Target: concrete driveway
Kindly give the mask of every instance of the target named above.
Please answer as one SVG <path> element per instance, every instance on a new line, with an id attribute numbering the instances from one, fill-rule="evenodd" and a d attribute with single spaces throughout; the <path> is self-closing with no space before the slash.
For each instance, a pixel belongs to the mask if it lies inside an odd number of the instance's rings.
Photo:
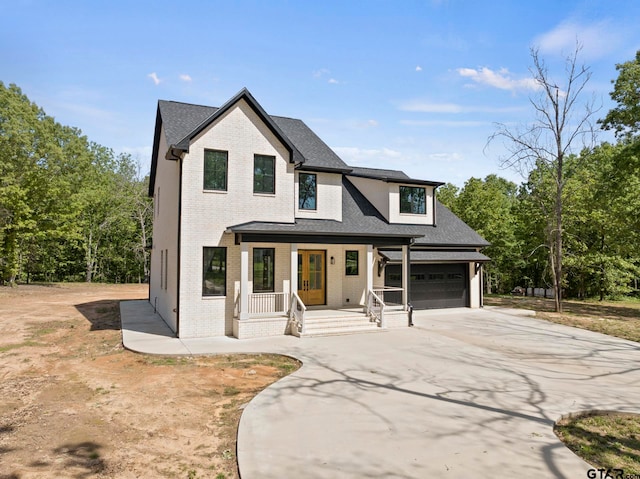
<path id="1" fill-rule="evenodd" d="M 264 390 L 246 406 L 239 426 L 238 459 L 242 478 L 414 478 L 437 477 L 466 478 L 486 477 L 499 478 L 586 478 L 590 466 L 569 451 L 553 434 L 553 422 L 564 414 L 589 409 L 608 409 L 640 412 L 640 344 L 487 308 L 483 310 L 450 310 L 442 312 L 417 312 L 414 316 L 415 327 L 376 334 L 300 339 L 288 337 L 243 341 L 224 338 L 220 340 L 177 340 L 189 353 L 242 352 L 278 352 L 295 356 L 305 363 L 301 369 Z M 136 350 L 135 336 L 127 343 L 126 313 L 123 308 L 123 338 L 126 346 Z"/>

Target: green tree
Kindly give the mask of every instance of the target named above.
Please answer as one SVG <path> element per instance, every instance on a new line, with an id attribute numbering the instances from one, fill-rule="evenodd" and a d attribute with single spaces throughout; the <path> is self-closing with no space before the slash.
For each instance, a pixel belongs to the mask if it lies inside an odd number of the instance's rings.
<path id="1" fill-rule="evenodd" d="M 616 69 L 619 73 L 618 77 L 614 82 L 614 88 L 610 95 L 612 99 L 617 103 L 617 106 L 609 111 L 605 118 L 599 121 L 599 122 L 605 130 L 614 130 L 617 138 L 629 140 L 637 138 L 640 128 L 640 49 L 636 54 L 635 59 L 621 64 L 616 64 Z"/>
<path id="2" fill-rule="evenodd" d="M 553 173 L 554 187 L 553 211 L 547 212 L 546 245 L 550 252 L 549 258 L 555 295 L 555 311 L 562 311 L 563 255 L 563 193 L 566 172 L 565 159 L 577 149 L 581 149 L 593 141 L 593 128 L 590 122 L 594 114 L 593 101 L 584 104 L 584 108 L 580 108 L 579 102 L 592 73 L 587 66 L 578 66 L 578 55 L 581 48 L 578 44 L 573 54 L 565 60 L 566 75 L 563 86 L 553 80 L 544 61 L 539 56 L 536 49 L 531 52 L 533 61 L 532 76 L 539 88 L 539 95 L 530 99 L 535 117 L 533 122 L 520 128 L 499 124 L 496 132 L 489 138 L 490 142 L 499 138 L 505 141 L 508 153 L 502 159 L 503 166 L 512 167 L 526 176 L 528 172 L 542 164 Z"/>

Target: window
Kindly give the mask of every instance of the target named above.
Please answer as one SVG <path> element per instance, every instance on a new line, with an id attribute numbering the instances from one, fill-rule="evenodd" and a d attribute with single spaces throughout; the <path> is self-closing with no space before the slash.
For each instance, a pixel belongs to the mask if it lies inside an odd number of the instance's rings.
<path id="1" fill-rule="evenodd" d="M 315 174 L 301 173 L 299 175 L 299 209 L 304 210 L 316 210 L 316 200 L 317 180 Z"/>
<path id="2" fill-rule="evenodd" d="M 203 247 L 203 279 L 202 292 L 203 296 L 222 296 L 226 295 L 226 247 Z"/>
<path id="3" fill-rule="evenodd" d="M 359 259 L 358 251 L 346 251 L 345 264 L 345 273 L 347 276 L 354 275 L 359 275 L 358 268 L 358 257 Z"/>
<path id="4" fill-rule="evenodd" d="M 272 248 L 253 248 L 253 292 L 274 292 L 274 270 L 275 250 Z"/>
<path id="5" fill-rule="evenodd" d="M 254 155 L 254 193 L 275 193 L 275 156 L 258 155 Z"/>
<path id="6" fill-rule="evenodd" d="M 203 188 L 206 190 L 216 190 L 227 191 L 227 172 L 228 152 L 215 150 L 205 150 L 204 155 L 204 181 Z"/>
<path id="7" fill-rule="evenodd" d="M 164 287 L 165 291 L 167 289 L 168 277 L 168 249 L 165 249 L 164 259 L 165 263 L 164 270 Z"/>
<path id="8" fill-rule="evenodd" d="M 422 214 L 426 214 L 426 192 L 425 188 L 419 187 L 400 186 L 400 213 Z"/>
<path id="9" fill-rule="evenodd" d="M 164 282 L 163 284 L 164 278 L 164 250 L 161 250 L 161 254 L 160 277 L 160 288 L 163 289 L 164 287 Z"/>

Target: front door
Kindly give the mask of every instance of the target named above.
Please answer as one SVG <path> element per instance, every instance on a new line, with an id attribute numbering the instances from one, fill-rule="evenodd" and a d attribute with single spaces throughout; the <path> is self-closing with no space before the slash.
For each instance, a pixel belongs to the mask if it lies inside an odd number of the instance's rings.
<path id="1" fill-rule="evenodd" d="M 321 250 L 298 250 L 298 294 L 305 305 L 322 305 L 326 303 L 326 296 L 325 287 L 326 279 L 325 274 L 326 256 L 326 252 Z"/>

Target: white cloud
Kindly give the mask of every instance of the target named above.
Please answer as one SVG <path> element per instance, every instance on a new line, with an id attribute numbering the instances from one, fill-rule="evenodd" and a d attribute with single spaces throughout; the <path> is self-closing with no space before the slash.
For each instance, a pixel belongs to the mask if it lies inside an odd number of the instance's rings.
<path id="1" fill-rule="evenodd" d="M 577 41 L 583 47 L 581 55 L 590 59 L 601 58 L 612 52 L 622 43 L 624 35 L 624 29 L 619 26 L 613 25 L 610 21 L 606 20 L 590 24 L 582 24 L 575 21 L 568 20 L 561 23 L 550 31 L 542 34 L 534 39 L 534 46 L 538 47 L 540 52 L 545 54 L 568 55 L 574 53 Z"/>
<path id="2" fill-rule="evenodd" d="M 192 80 L 191 76 L 187 74 L 182 74 L 179 76 L 180 80 L 181 80 L 185 82 L 191 82 Z"/>
<path id="3" fill-rule="evenodd" d="M 156 72 L 153 72 L 149 74 L 148 73 L 147 77 L 151 78 L 155 85 L 158 85 L 161 81 L 157 75 Z"/>
<path id="4" fill-rule="evenodd" d="M 329 84 L 339 84 L 339 81 L 333 78 L 330 78 L 328 81 Z"/>
<path id="5" fill-rule="evenodd" d="M 485 85 L 504 90 L 512 91 L 525 90 L 536 90 L 540 89 L 540 85 L 531 77 L 518 79 L 514 78 L 507 68 L 502 68 L 498 71 L 491 70 L 490 68 L 484 67 L 478 69 L 468 68 L 460 68 L 456 70 L 462 77 L 469 78 L 480 85 Z"/>
<path id="6" fill-rule="evenodd" d="M 418 72 L 422 71 L 422 67 L 418 65 L 417 65 L 415 69 L 416 72 Z"/>
<path id="7" fill-rule="evenodd" d="M 321 68 L 321 69 L 316 70 L 312 73 L 315 78 L 319 78 L 323 76 L 328 75 L 330 74 L 330 70 L 325 68 Z"/>

